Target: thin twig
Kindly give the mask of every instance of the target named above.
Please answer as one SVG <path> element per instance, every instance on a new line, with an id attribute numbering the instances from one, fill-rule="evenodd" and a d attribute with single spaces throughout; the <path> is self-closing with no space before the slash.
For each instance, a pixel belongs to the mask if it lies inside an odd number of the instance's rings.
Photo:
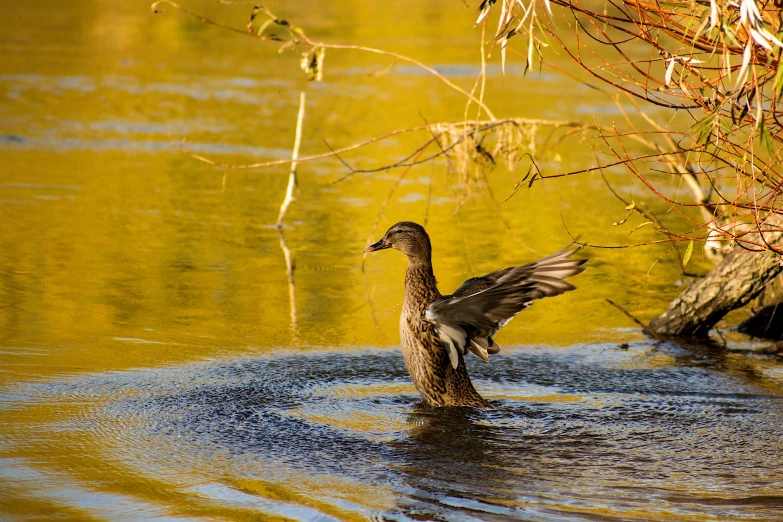
<path id="1" fill-rule="evenodd" d="M 617 309 L 639 326 L 639 327 L 649 335 L 656 339 L 657 341 L 662 342 L 665 340 L 657 334 L 651 330 L 639 320 L 622 307 L 606 297 L 605 301 Z"/>

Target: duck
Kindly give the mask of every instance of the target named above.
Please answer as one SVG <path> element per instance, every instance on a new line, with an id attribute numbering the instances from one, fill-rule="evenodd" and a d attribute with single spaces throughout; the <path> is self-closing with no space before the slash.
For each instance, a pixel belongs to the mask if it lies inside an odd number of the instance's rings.
<path id="1" fill-rule="evenodd" d="M 400 322 L 400 343 L 406 367 L 415 387 L 427 405 L 435 407 L 462 406 L 492 409 L 492 405 L 475 390 L 468 373 L 465 360 L 469 352 L 488 363 L 490 355 L 497 355 L 501 350 L 493 338 L 498 331 L 535 300 L 559 295 L 577 289 L 565 279 L 583 273 L 587 258 L 573 256 L 579 249 L 571 245 L 535 262 L 501 269 L 482 276 L 468 279 L 450 295 L 442 295 L 439 291 L 432 264 L 432 248 L 430 238 L 422 225 L 405 221 L 392 225 L 380 240 L 366 247 L 365 253 L 394 248 L 406 255 L 408 260 Z"/>

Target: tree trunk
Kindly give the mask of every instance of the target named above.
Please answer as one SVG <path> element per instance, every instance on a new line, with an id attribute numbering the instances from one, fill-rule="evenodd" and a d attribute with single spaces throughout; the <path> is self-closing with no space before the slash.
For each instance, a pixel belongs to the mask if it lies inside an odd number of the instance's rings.
<path id="1" fill-rule="evenodd" d="M 737 248 L 726 256 L 707 276 L 690 285 L 673 301 L 666 312 L 651 321 L 648 328 L 657 334 L 671 336 L 707 336 L 709 332 L 727 313 L 748 303 L 754 298 L 779 274 L 783 271 L 783 257 L 770 251 L 756 253 Z M 776 231 L 763 234 L 770 245 L 783 245 L 783 232 Z M 776 224 L 780 225 L 782 219 L 776 218 Z"/>

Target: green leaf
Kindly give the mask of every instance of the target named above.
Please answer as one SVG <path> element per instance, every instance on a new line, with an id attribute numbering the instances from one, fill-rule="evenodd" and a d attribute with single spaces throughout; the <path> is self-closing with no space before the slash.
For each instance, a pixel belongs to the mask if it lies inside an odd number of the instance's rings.
<path id="1" fill-rule="evenodd" d="M 682 268 L 686 268 L 685 267 L 688 263 L 691 257 L 693 249 L 694 242 L 692 239 L 689 243 L 683 258 L 682 263 Z"/>
<path id="2" fill-rule="evenodd" d="M 629 233 L 629 235 L 643 227 L 648 226 L 646 225 L 650 225 L 653 223 L 651 221 L 647 221 L 638 225 L 632 230 Z"/>
<path id="3" fill-rule="evenodd" d="M 728 40 L 730 45 L 736 47 L 744 47 L 744 45 L 740 42 L 735 33 L 730 25 L 723 25 L 722 32 L 726 36 Z"/>
<path id="4" fill-rule="evenodd" d="M 697 122 L 686 132 L 691 135 L 695 134 L 697 136 L 696 141 L 701 144 L 706 146 L 713 134 L 713 129 L 717 113 L 720 108 L 719 106 L 711 113 L 701 120 Z M 720 120 L 718 122 L 720 125 Z"/>
<path id="5" fill-rule="evenodd" d="M 759 137 L 762 142 L 765 146 L 770 156 L 774 156 L 774 150 L 772 140 L 770 133 L 765 124 L 764 118 L 759 119 Z"/>
<path id="6" fill-rule="evenodd" d="M 732 124 L 728 119 L 724 118 L 716 118 L 717 125 L 719 129 L 723 130 L 727 134 L 733 132 L 734 128 Z"/>
<path id="7" fill-rule="evenodd" d="M 264 31 L 274 22 L 270 19 L 264 22 L 259 28 L 256 33 L 258 37 L 263 35 Z"/>
<path id="8" fill-rule="evenodd" d="M 779 62 L 774 82 L 774 89 L 776 97 L 780 97 L 781 93 L 783 90 L 783 60 L 779 60 Z"/>
<path id="9" fill-rule="evenodd" d="M 304 39 L 306 36 L 303 28 L 294 25 L 290 25 L 288 28 L 290 33 L 294 36 L 299 36 Z"/>
<path id="10" fill-rule="evenodd" d="M 691 43 L 695 43 L 705 31 L 710 21 L 710 14 L 709 10 L 705 10 L 705 11 L 701 19 L 701 22 L 698 28 L 694 33 L 693 39 L 692 39 Z M 686 29 L 686 35 L 687 33 L 687 29 L 690 29 L 690 25 L 695 19 L 694 17 L 689 23 Z"/>

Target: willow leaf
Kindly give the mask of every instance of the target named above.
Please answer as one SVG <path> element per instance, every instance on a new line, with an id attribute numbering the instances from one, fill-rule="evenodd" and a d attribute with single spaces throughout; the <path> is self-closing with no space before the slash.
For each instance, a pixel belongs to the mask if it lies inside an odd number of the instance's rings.
<path id="1" fill-rule="evenodd" d="M 693 250 L 694 241 L 692 239 L 689 243 L 683 258 L 682 263 L 682 267 L 685 268 L 685 267 L 688 263 L 691 257 Z"/>

